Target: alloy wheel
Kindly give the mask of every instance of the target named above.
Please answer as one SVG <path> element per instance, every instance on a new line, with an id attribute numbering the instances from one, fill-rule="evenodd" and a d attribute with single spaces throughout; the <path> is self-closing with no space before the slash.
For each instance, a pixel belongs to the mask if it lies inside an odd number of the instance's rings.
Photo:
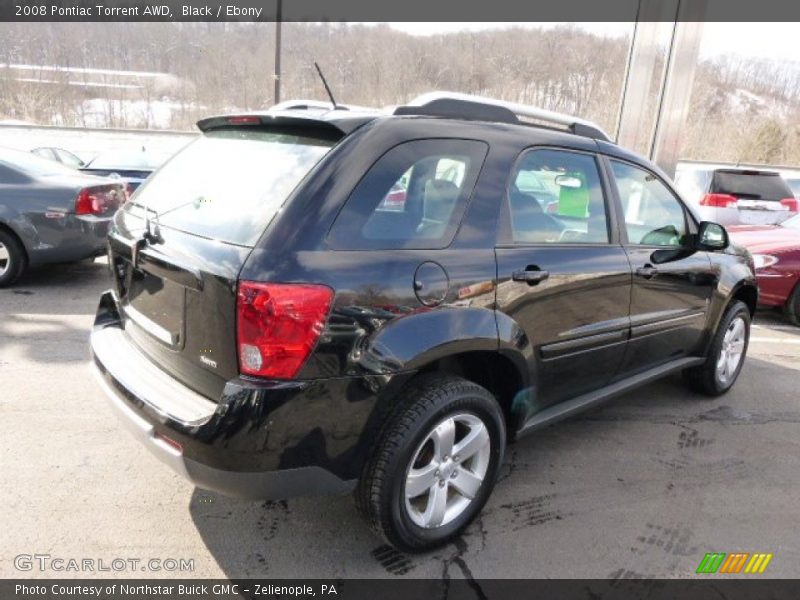
<path id="1" fill-rule="evenodd" d="M 746 326 L 744 321 L 740 316 L 733 319 L 726 330 L 724 335 L 716 368 L 717 378 L 724 385 L 728 384 L 735 376 L 742 360 L 744 354 L 746 339 Z"/>
<path id="2" fill-rule="evenodd" d="M 452 521 L 464 512 L 476 496 L 483 483 L 489 466 L 491 453 L 491 439 L 487 427 L 479 417 L 467 412 L 446 417 L 432 429 L 417 449 L 407 470 L 404 488 L 405 505 L 408 515 L 416 525 L 428 529 L 439 527 Z"/>
<path id="3" fill-rule="evenodd" d="M 11 265 L 11 261 L 9 251 L 7 247 L 0 241 L 0 276 L 4 275 Z"/>

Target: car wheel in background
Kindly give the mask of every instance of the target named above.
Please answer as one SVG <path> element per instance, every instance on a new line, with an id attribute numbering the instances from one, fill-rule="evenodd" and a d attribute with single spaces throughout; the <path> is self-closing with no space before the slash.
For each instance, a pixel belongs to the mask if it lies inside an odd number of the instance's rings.
<path id="1" fill-rule="evenodd" d="M 14 283 L 21 275 L 25 270 L 26 259 L 24 251 L 18 240 L 11 234 L 6 231 L 0 229 L 0 288 Z"/>
<path id="2" fill-rule="evenodd" d="M 701 365 L 684 371 L 685 379 L 694 390 L 710 396 L 718 396 L 725 393 L 733 386 L 744 364 L 750 335 L 750 325 L 751 319 L 748 307 L 742 302 L 735 300 L 727 307 L 712 341 L 707 360 Z"/>
<path id="3" fill-rule="evenodd" d="M 375 530 L 394 546 L 404 551 L 422 551 L 442 545 L 456 537 L 479 513 L 493 489 L 505 447 L 505 428 L 503 414 L 494 397 L 485 388 L 466 380 L 451 376 L 426 375 L 410 385 L 394 418 L 387 425 L 369 462 L 356 494 L 357 503 Z"/>
<path id="4" fill-rule="evenodd" d="M 795 287 L 793 292 L 788 299 L 784 307 L 784 313 L 790 322 L 796 326 L 800 326 L 800 282 Z"/>

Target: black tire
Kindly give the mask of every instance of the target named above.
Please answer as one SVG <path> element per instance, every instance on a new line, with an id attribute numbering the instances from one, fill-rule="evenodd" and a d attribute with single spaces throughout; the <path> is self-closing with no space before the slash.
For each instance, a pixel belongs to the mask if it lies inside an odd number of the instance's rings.
<path id="1" fill-rule="evenodd" d="M 800 326 L 800 282 L 795 287 L 791 295 L 784 306 L 784 313 L 787 319 L 795 326 Z"/>
<path id="2" fill-rule="evenodd" d="M 503 413 L 493 395 L 479 385 L 458 377 L 437 375 L 423 375 L 409 385 L 397 410 L 384 429 L 370 458 L 356 493 L 357 505 L 376 532 L 395 548 L 410 552 L 419 552 L 440 546 L 457 537 L 479 513 L 491 494 L 504 453 L 506 437 Z M 414 520 L 425 516 L 409 507 L 411 502 L 421 502 L 422 496 L 406 501 L 406 480 L 415 458 L 421 457 L 438 425 L 455 423 L 455 448 L 467 437 L 458 438 L 459 418 L 479 419 L 485 428 L 484 432 L 474 420 L 475 428 L 465 431 L 480 433 L 483 440 L 480 453 L 468 459 L 452 456 L 442 462 L 441 475 L 438 466 L 426 499 L 426 506 L 439 491 L 434 487 L 442 487 L 446 504 L 468 502 L 460 513 L 453 509 L 454 517 L 438 526 L 423 527 Z M 481 483 L 470 500 L 458 491 L 470 478 L 464 479 L 464 471 L 457 468 L 476 469 L 475 459 L 487 467 Z M 426 469 L 436 462 L 436 452 L 431 445 L 431 460 Z M 454 470 L 461 472 L 461 480 L 449 473 Z M 487 451 L 484 433 L 489 433 L 489 447 Z"/>
<path id="3" fill-rule="evenodd" d="M 4 287 L 12 284 L 24 273 L 26 266 L 26 256 L 23 248 L 15 236 L 0 228 L 0 243 L 7 253 L 9 257 L 0 261 L 0 287 Z"/>
<path id="4" fill-rule="evenodd" d="M 707 359 L 703 364 L 684 371 L 684 377 L 692 389 L 700 393 L 714 397 L 724 394 L 731 388 L 737 379 L 745 362 L 747 350 L 749 344 L 751 317 L 749 309 L 743 302 L 734 300 L 727 308 L 720 322 L 711 344 Z M 741 320 L 744 326 L 744 344 L 738 364 L 733 371 L 724 376 L 719 373 L 718 364 L 724 347 L 726 334 L 736 320 Z"/>

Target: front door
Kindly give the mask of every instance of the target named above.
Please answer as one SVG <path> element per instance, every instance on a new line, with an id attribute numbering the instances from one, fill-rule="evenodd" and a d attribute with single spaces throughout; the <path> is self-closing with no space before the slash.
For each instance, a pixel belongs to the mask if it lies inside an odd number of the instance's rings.
<path id="1" fill-rule="evenodd" d="M 595 155 L 581 152 L 539 148 L 526 151 L 518 161 L 510 183 L 496 254 L 498 267 L 497 307 L 521 327 L 532 348 L 529 360 L 535 388 L 530 395 L 529 416 L 546 406 L 604 386 L 615 374 L 622 360 L 628 334 L 631 270 L 625 251 L 618 242 L 599 164 Z"/>
<path id="2" fill-rule="evenodd" d="M 631 294 L 631 336 L 620 376 L 629 375 L 694 353 L 701 342 L 715 277 L 709 257 L 706 252 L 697 252 L 692 249 L 691 235 L 697 231 L 697 224 L 670 188 L 653 173 L 632 164 L 615 160 L 609 160 L 619 198 L 622 241 L 633 269 L 633 282 Z"/>

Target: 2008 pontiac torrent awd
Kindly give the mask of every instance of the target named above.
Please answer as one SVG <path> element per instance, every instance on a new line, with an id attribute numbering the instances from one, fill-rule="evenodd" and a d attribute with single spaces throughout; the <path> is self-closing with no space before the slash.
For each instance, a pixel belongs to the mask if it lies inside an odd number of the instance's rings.
<path id="1" fill-rule="evenodd" d="M 757 293 L 750 255 L 730 245 L 723 227 L 695 219 L 659 168 L 616 145 L 593 123 L 525 106 L 448 93 L 434 93 L 389 112 L 321 108 L 311 105 L 201 120 L 202 135 L 153 175 L 116 215 L 108 240 L 114 288 L 102 296 L 91 338 L 94 368 L 113 405 L 150 450 L 202 488 L 250 498 L 284 498 L 302 494 L 355 492 L 357 507 L 391 544 L 411 552 L 441 545 L 459 534 L 479 512 L 490 495 L 508 442 L 642 384 L 679 371 L 694 389 L 713 396 L 727 392 L 742 370 Z"/>

